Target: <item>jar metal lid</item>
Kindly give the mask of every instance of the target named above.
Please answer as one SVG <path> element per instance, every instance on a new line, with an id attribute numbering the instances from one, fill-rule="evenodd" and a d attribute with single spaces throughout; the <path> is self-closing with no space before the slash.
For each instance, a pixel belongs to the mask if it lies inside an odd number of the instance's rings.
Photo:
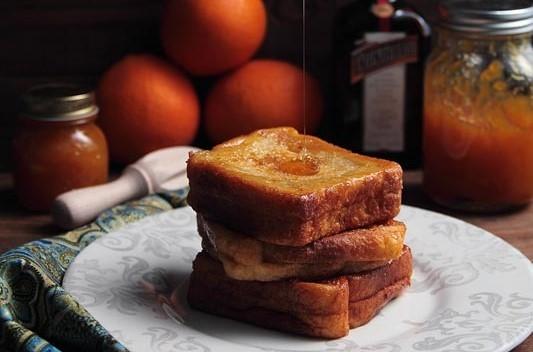
<path id="1" fill-rule="evenodd" d="M 533 3 L 529 0 L 442 0 L 439 4 L 439 11 L 440 25 L 445 28 L 452 30 L 474 34 L 487 35 L 504 35 L 529 34 L 533 33 Z"/>
<path id="2" fill-rule="evenodd" d="M 77 85 L 64 83 L 50 83 L 31 87 L 22 97 L 23 108 L 22 113 L 25 117 L 36 120 L 55 121 L 72 121 L 89 117 L 98 113 L 98 109 L 95 103 L 94 93 L 89 89 Z"/>

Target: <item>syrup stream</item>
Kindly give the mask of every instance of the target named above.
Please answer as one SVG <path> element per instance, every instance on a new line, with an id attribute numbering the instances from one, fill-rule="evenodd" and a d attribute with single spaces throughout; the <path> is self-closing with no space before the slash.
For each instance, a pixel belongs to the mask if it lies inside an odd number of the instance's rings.
<path id="1" fill-rule="evenodd" d="M 298 151 L 298 156 L 291 160 L 281 162 L 278 166 L 279 170 L 285 173 L 300 176 L 311 176 L 317 174 L 320 168 L 318 162 L 312 156 L 308 154 L 307 145 L 307 132 L 306 128 L 307 120 L 307 109 L 306 74 L 307 70 L 306 49 L 306 0 L 302 0 L 302 78 L 303 90 L 302 95 L 303 111 L 303 139 L 302 148 Z"/>
<path id="2" fill-rule="evenodd" d="M 307 111 L 306 102 L 306 74 L 307 70 L 306 53 L 306 0 L 302 0 L 302 36 L 303 40 L 302 47 L 302 67 L 303 73 L 302 77 L 303 83 L 303 132 L 304 136 L 303 145 L 303 153 L 300 157 L 302 161 L 305 158 L 307 153 L 306 144 L 307 135 L 306 130 Z"/>

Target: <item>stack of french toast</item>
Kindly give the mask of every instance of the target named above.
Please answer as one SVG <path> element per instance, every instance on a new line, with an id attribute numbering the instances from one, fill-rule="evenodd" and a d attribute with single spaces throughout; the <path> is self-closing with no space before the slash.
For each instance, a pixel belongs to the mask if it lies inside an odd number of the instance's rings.
<path id="1" fill-rule="evenodd" d="M 386 304 L 410 284 L 412 261 L 410 250 L 404 243 L 406 229 L 403 223 L 393 220 L 400 210 L 402 183 L 402 169 L 396 163 L 355 154 L 314 137 L 301 135 L 295 129 L 282 127 L 262 130 L 228 141 L 209 150 L 190 155 L 187 169 L 190 187 L 188 202 L 197 213 L 198 231 L 202 238 L 202 252 L 194 259 L 188 294 L 189 305 L 199 310 L 277 330 L 324 338 L 338 338 L 346 335 L 350 329 L 367 323 Z"/>

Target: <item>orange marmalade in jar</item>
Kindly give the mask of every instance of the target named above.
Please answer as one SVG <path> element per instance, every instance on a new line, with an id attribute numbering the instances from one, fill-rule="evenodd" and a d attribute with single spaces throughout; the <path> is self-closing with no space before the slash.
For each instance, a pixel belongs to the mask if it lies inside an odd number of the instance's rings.
<path id="1" fill-rule="evenodd" d="M 16 191 L 19 202 L 29 210 L 44 211 L 48 210 L 56 196 L 64 192 L 77 188 L 94 185 L 106 182 L 108 174 L 108 153 L 106 140 L 100 128 L 94 123 L 98 112 L 92 92 L 73 85 L 59 84 L 48 84 L 32 88 L 23 97 L 23 110 L 19 120 L 18 129 L 13 141 L 14 178 Z"/>
<path id="2" fill-rule="evenodd" d="M 528 203 L 533 197 L 533 49 L 531 43 L 533 28 L 533 4 L 528 0 L 448 0 L 439 6 L 440 22 L 437 28 L 437 42 L 427 62 L 425 78 L 424 127 L 424 189 L 437 202 L 449 207 L 473 211 L 497 211 Z"/>

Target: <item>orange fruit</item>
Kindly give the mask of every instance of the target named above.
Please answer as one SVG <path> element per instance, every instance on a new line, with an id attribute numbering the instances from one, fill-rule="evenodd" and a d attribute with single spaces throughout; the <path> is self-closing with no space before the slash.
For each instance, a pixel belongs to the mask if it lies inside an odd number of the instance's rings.
<path id="1" fill-rule="evenodd" d="M 199 123 L 199 105 L 197 96 L 193 86 L 181 72 L 171 65 L 153 55 L 129 55 L 114 65 L 103 75 L 96 92 L 98 104 L 100 108 L 99 122 L 108 140 L 111 159 L 116 162 L 124 164 L 132 162 L 146 154 L 157 149 L 177 145 L 186 145 L 192 142 L 196 134 Z"/>
<path id="2" fill-rule="evenodd" d="M 254 60 L 218 81 L 209 93 L 205 105 L 205 126 L 208 137 L 216 144 L 240 135 L 249 133 L 257 129 L 281 126 L 291 126 L 303 133 L 304 127 L 304 91 L 303 78 L 304 72 L 299 68 L 291 64 L 279 61 L 269 60 Z M 323 100 L 317 81 L 306 73 L 306 101 L 305 116 L 306 132 L 312 134 L 318 127 L 323 109 Z"/>
<path id="3" fill-rule="evenodd" d="M 169 58 L 177 64 L 181 66 L 194 75 L 212 75 L 221 73 L 239 66 L 249 60 L 259 47 L 265 37 L 267 17 L 265 8 L 262 0 L 168 0 L 163 14 L 161 32 L 162 44 Z"/>

